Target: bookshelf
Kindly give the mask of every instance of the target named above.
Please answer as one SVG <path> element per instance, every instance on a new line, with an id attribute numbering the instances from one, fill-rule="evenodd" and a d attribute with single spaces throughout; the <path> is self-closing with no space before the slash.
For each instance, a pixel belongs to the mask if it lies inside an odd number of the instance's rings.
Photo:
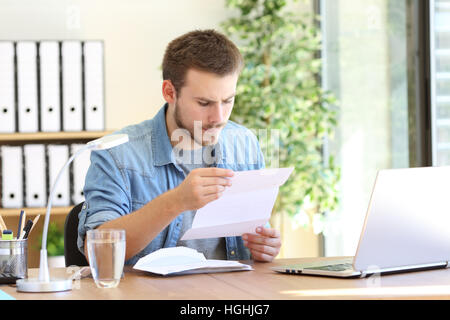
<path id="1" fill-rule="evenodd" d="M 26 133 L 0 134 L 0 145 L 11 144 L 20 144 L 40 142 L 44 143 L 61 142 L 87 142 L 91 140 L 99 138 L 105 135 L 114 132 L 112 131 L 80 131 L 76 132 L 48 132 Z"/>
<path id="2" fill-rule="evenodd" d="M 85 143 L 111 133 L 114 131 L 78 131 L 76 132 L 47 132 L 25 133 L 0 133 L 0 145 L 22 145 L 38 143 L 41 144 L 62 144 Z M 36 216 L 41 215 L 36 227 L 30 235 L 28 242 L 28 267 L 33 268 L 38 267 L 40 258 L 39 253 L 41 241 L 40 237 L 42 233 L 43 226 L 45 218 L 46 207 L 5 208 L 0 208 L 0 213 L 4 220 L 7 226 L 15 232 L 18 227 L 18 219 L 21 208 L 25 211 L 28 219 Z M 70 212 L 74 205 L 61 207 L 52 206 L 50 222 L 55 222 L 60 228 L 64 228 L 65 219 L 68 213 Z"/>
<path id="3" fill-rule="evenodd" d="M 0 213 L 2 217 L 6 217 L 19 216 L 20 210 L 22 209 L 18 209 L 16 208 L 12 209 L 0 208 Z M 43 208 L 24 208 L 25 212 L 26 212 L 27 216 L 35 216 L 40 214 L 43 215 L 45 214 L 47 209 L 46 207 L 41 207 Z M 72 206 L 66 207 L 53 207 L 52 205 L 51 214 L 52 215 L 67 215 L 72 208 Z"/>
<path id="4" fill-rule="evenodd" d="M 4 133 L 0 134 L 0 145 L 23 145 L 31 143 L 41 143 L 45 144 L 56 143 L 65 143 L 69 144 L 76 143 L 86 143 L 92 140 L 96 139 L 113 132 L 114 131 L 78 131 L 76 132 L 47 132 L 25 133 L 14 133 L 8 134 Z M 25 210 L 27 214 L 31 216 L 41 214 L 45 214 L 46 210 L 46 207 L 38 208 L 33 208 L 29 207 L 21 208 L 0 208 L 0 214 L 4 217 L 9 217 L 18 216 L 21 209 Z M 60 215 L 64 216 L 68 214 L 72 206 L 67 207 L 52 207 L 51 215 Z"/>

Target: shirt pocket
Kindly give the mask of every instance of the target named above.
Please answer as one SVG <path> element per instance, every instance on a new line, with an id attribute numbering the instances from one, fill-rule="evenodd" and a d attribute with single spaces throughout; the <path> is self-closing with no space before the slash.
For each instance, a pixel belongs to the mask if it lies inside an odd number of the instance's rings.
<path id="1" fill-rule="evenodd" d="M 127 169 L 128 181 L 130 181 L 130 192 L 132 203 L 132 209 L 133 211 L 137 210 L 147 203 L 161 194 L 165 192 L 161 187 L 156 179 L 144 173 L 137 171 L 138 170 Z"/>

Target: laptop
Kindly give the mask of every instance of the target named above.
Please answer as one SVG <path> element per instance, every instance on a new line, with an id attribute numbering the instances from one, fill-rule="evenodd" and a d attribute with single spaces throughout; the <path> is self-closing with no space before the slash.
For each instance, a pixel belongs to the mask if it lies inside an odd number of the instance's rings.
<path id="1" fill-rule="evenodd" d="M 373 188 L 356 252 L 354 257 L 330 259 L 319 262 L 272 267 L 272 270 L 283 273 L 340 277 L 345 278 L 364 277 L 376 274 L 387 274 L 412 271 L 417 271 L 449 267 L 450 253 L 450 166 L 444 167 L 430 167 L 399 169 L 388 169 L 378 171 Z"/>

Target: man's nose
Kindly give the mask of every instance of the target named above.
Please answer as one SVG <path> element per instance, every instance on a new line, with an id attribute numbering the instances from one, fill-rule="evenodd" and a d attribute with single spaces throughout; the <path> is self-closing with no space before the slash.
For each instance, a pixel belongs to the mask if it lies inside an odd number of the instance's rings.
<path id="1" fill-rule="evenodd" d="M 224 120 L 224 109 L 221 103 L 217 103 L 211 110 L 211 112 L 209 116 L 209 123 L 222 123 Z"/>

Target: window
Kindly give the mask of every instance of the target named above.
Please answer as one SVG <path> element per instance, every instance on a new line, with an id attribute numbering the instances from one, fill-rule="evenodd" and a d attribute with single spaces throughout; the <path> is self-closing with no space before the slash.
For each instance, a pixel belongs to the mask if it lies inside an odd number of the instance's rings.
<path id="1" fill-rule="evenodd" d="M 432 163 L 437 166 L 450 164 L 450 1 L 436 0 L 430 2 L 430 60 L 431 108 L 432 130 L 432 140 L 433 144 L 432 153 Z"/>
<path id="2" fill-rule="evenodd" d="M 422 56 L 417 22 L 420 11 L 419 4 L 421 0 L 377 0 L 365 1 L 343 0 L 319 0 L 323 41 L 323 86 L 335 94 L 339 102 L 339 118 L 337 135 L 330 143 L 329 149 L 335 156 L 341 168 L 340 196 L 340 207 L 338 211 L 327 215 L 327 222 L 324 230 L 325 244 L 325 256 L 354 255 L 359 239 L 376 174 L 379 169 L 421 166 L 427 162 L 425 149 L 426 139 L 426 119 L 423 115 L 421 69 Z M 450 142 L 450 81 L 446 92 L 448 100 L 448 142 Z M 450 45 L 450 31 L 447 40 Z M 449 67 L 446 74 L 450 75 Z"/>

